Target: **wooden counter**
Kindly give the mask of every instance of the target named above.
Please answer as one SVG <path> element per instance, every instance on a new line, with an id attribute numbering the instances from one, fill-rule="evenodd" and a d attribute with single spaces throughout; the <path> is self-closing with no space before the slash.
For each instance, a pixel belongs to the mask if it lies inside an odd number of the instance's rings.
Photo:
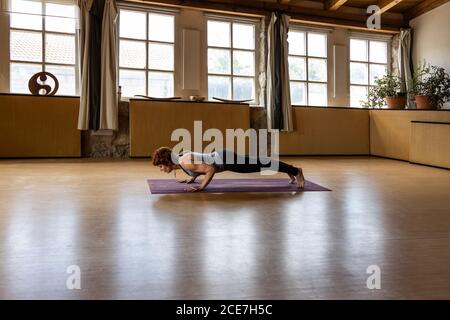
<path id="1" fill-rule="evenodd" d="M 235 129 L 240 128 L 246 131 L 250 126 L 250 107 L 246 104 L 233 104 L 202 102 L 174 101 L 161 101 L 138 99 L 130 99 L 130 156 L 135 157 L 150 157 L 154 150 L 161 146 L 173 147 L 179 141 L 171 141 L 172 132 L 176 129 L 185 128 L 191 133 L 192 139 L 194 138 L 194 121 L 202 121 L 202 133 L 209 128 L 216 128 L 220 130 L 225 137 L 225 129 Z M 209 142 L 202 144 L 206 146 Z M 193 139 L 191 143 L 193 146 Z"/>
<path id="2" fill-rule="evenodd" d="M 18 94 L 0 94 L 0 157 L 77 157 L 81 156 L 81 135 L 77 127 L 79 104 L 79 97 L 45 96 L 37 96 Z"/>

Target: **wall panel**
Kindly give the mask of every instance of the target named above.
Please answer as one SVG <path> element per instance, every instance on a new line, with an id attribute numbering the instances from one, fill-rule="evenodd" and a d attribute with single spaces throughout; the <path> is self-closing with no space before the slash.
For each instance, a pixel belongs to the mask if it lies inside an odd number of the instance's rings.
<path id="1" fill-rule="evenodd" d="M 206 102 L 200 103 L 183 101 L 168 102 L 170 101 L 154 101 L 135 99 L 130 99 L 130 155 L 133 157 L 147 157 L 151 155 L 155 149 L 161 146 L 165 146 L 172 147 L 178 143 L 170 140 L 172 133 L 175 129 L 184 128 L 190 131 L 193 137 L 194 121 L 202 121 L 202 127 L 203 131 L 210 128 L 216 128 L 225 133 L 225 129 L 233 129 L 240 128 L 246 131 L 250 126 L 250 107 L 245 104 L 227 104 Z"/>
<path id="2" fill-rule="evenodd" d="M 411 122 L 410 162 L 442 167 L 450 169 L 450 123 L 445 123 Z"/>
<path id="3" fill-rule="evenodd" d="M 367 109 L 335 108 L 303 107 L 294 107 L 293 112 L 295 131 L 291 133 L 280 133 L 280 155 L 367 155 L 370 153 L 369 138 L 369 113 Z"/>
<path id="4" fill-rule="evenodd" d="M 411 121 L 435 121 L 450 122 L 450 111 L 430 111 L 408 110 L 370 110 L 370 136 L 371 154 L 386 157 L 409 161 L 410 149 Z"/>
<path id="5" fill-rule="evenodd" d="M 81 137 L 80 132 L 77 128 L 79 101 L 79 97 L 47 97 L 26 95 L 0 94 L 0 157 L 79 157 L 81 154 Z"/>

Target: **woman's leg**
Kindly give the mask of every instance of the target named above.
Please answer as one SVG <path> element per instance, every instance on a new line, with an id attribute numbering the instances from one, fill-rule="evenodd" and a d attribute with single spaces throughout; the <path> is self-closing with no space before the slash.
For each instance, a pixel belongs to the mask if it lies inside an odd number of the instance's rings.
<path id="1" fill-rule="evenodd" d="M 279 160 L 278 165 L 278 171 L 280 172 L 287 173 L 291 179 L 290 183 L 294 183 L 296 181 L 299 188 L 303 188 L 305 183 L 305 179 L 304 178 L 302 169 L 293 166 L 285 163 Z M 274 161 L 276 160 L 272 160 L 272 166 Z"/>
<path id="2" fill-rule="evenodd" d="M 294 177 L 297 181 L 297 183 L 300 188 L 303 188 L 304 184 L 304 179 L 303 174 L 301 168 L 297 168 L 293 166 L 283 162 L 272 159 L 263 159 L 267 161 L 264 161 L 251 157 L 241 155 L 237 155 L 236 153 L 227 150 L 223 152 L 224 170 L 229 171 L 241 173 L 251 173 L 260 172 L 262 168 L 273 168 L 279 172 L 288 174 L 291 179 L 291 183 L 295 182 Z"/>

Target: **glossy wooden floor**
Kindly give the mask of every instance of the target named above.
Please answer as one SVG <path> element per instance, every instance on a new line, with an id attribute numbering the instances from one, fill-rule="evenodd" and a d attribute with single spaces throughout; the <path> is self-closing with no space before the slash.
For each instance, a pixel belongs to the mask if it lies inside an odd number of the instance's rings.
<path id="1" fill-rule="evenodd" d="M 344 157 L 296 158 L 284 159 L 303 166 L 307 178 L 332 189 L 332 192 L 313 192 L 293 194 L 189 194 L 158 196 L 150 196 L 146 183 L 148 177 L 167 177 L 150 166 L 149 160 L 103 162 L 90 160 L 0 160 L 0 298 L 125 299 L 314 299 L 450 298 L 450 171 L 379 158 Z M 66 268 L 70 265 L 80 265 L 82 290 L 66 290 Z M 366 286 L 366 267 L 377 264 L 381 269 L 381 290 L 369 290 Z"/>

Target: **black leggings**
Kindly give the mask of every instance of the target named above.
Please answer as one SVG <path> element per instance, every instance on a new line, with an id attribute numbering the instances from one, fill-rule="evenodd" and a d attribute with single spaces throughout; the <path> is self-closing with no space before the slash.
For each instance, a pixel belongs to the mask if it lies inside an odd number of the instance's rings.
<path id="1" fill-rule="evenodd" d="M 295 176 L 299 174 L 299 169 L 291 165 L 285 163 L 281 161 L 277 161 L 272 159 L 266 158 L 263 159 L 240 155 L 228 150 L 218 151 L 223 163 L 223 170 L 228 171 L 240 173 L 249 173 L 260 172 L 262 168 L 269 168 L 273 170 Z"/>

